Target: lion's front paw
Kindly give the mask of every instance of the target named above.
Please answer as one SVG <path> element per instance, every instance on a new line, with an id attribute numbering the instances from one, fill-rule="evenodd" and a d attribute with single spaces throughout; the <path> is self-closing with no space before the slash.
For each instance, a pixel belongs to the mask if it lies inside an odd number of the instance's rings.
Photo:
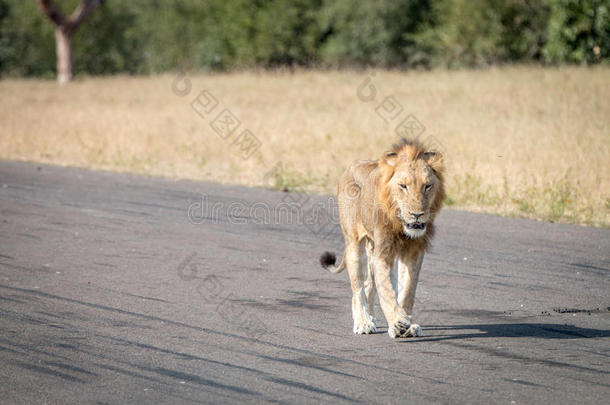
<path id="1" fill-rule="evenodd" d="M 388 333 L 392 338 L 403 337 L 407 334 L 411 327 L 410 320 L 406 317 L 399 317 L 388 329 Z"/>
<path id="2" fill-rule="evenodd" d="M 423 335 L 423 331 L 420 325 L 416 324 L 411 324 L 411 325 L 407 331 L 407 333 L 402 337 L 419 337 Z"/>
<path id="3" fill-rule="evenodd" d="M 354 334 L 370 334 L 376 332 L 376 324 L 374 318 L 370 318 L 366 320 L 361 322 L 354 322 L 354 326 L 353 330 Z"/>

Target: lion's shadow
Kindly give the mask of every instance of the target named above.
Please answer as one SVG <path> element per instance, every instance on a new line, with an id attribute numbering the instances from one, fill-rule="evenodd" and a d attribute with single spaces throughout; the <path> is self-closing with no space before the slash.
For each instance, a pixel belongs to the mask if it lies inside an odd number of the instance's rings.
<path id="1" fill-rule="evenodd" d="M 479 338 L 530 338 L 553 339 L 573 339 L 610 337 L 610 330 L 583 328 L 575 326 L 561 324 L 529 323 L 500 323 L 498 324 L 469 324 L 447 325 L 422 325 L 424 332 L 424 336 L 414 339 L 406 339 L 405 342 L 418 342 L 452 340 Z"/>

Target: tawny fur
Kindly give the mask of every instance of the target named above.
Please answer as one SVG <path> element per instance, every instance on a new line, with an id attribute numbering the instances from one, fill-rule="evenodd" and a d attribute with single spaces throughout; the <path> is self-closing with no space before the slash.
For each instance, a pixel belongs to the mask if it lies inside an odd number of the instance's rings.
<path id="1" fill-rule="evenodd" d="M 434 233 L 434 220 L 441 208 L 445 197 L 443 170 L 443 159 L 440 153 L 426 150 L 422 144 L 414 141 L 402 140 L 377 161 L 354 161 L 340 179 L 338 187 L 338 205 L 341 225 L 345 242 L 345 251 L 340 264 L 336 267 L 334 254 L 326 252 L 320 260 L 323 267 L 335 274 L 348 268 L 353 295 L 352 307 L 355 333 L 370 333 L 375 330 L 371 299 L 371 285 L 375 284 L 389 328 L 389 334 L 393 337 L 414 335 L 410 319 L 418 276 L 424 254 Z M 403 271 L 402 279 L 408 280 L 405 286 L 392 287 L 390 281 L 391 271 Z M 364 269 L 361 257 L 366 245 L 368 268 Z M 421 330 L 418 325 L 414 325 L 419 334 Z M 399 262 L 398 269 L 392 267 Z"/>

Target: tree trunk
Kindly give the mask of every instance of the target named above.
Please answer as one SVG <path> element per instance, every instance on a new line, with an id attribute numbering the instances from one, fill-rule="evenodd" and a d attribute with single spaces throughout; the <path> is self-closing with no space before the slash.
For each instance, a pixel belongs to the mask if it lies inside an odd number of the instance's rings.
<path id="1" fill-rule="evenodd" d="M 60 84 L 68 83 L 73 78 L 73 72 L 72 70 L 73 66 L 72 43 L 72 33 L 62 27 L 55 27 L 56 43 L 57 69 L 57 79 Z"/>
<path id="2" fill-rule="evenodd" d="M 73 35 L 89 14 L 105 0 L 81 0 L 80 4 L 72 14 L 68 17 L 64 16 L 59 8 L 57 8 L 52 0 L 36 0 L 42 13 L 51 20 L 55 27 L 57 66 L 57 79 L 60 84 L 68 83 L 73 78 L 73 62 L 72 39 Z"/>

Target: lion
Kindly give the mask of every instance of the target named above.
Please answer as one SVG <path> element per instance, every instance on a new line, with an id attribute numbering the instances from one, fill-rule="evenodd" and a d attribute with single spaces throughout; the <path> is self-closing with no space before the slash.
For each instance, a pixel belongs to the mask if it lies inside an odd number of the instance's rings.
<path id="1" fill-rule="evenodd" d="M 445 197 L 443 170 L 443 157 L 440 152 L 426 150 L 420 142 L 402 139 L 376 161 L 354 161 L 340 178 L 337 198 L 340 221 L 345 243 L 345 250 L 340 264 L 335 266 L 336 256 L 329 252 L 323 253 L 319 260 L 323 267 L 333 273 L 338 273 L 347 268 L 353 295 L 352 302 L 353 330 L 354 334 L 368 334 L 376 332 L 377 326 L 373 311 L 375 296 L 379 296 L 380 305 L 388 325 L 388 333 L 391 338 L 421 336 L 423 332 L 420 326 L 411 322 L 416 288 L 424 256 L 434 233 L 434 220 L 441 208 Z M 364 250 L 366 250 L 367 266 L 364 265 Z"/>

